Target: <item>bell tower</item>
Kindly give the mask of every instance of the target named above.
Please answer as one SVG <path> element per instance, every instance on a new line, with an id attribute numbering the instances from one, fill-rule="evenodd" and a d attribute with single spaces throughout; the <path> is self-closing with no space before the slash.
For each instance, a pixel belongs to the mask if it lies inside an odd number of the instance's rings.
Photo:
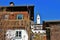
<path id="1" fill-rule="evenodd" d="M 37 13 L 37 17 L 36 20 L 37 24 L 40 24 L 40 17 L 39 13 Z"/>

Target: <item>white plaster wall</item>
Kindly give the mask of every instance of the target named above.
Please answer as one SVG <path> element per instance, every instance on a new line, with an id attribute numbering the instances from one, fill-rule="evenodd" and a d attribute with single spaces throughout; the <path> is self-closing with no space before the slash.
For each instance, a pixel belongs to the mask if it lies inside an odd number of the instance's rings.
<path id="1" fill-rule="evenodd" d="M 44 30 L 36 30 L 32 29 L 32 32 L 35 33 L 40 33 L 38 32 L 42 33 L 46 33 L 46 31 Z"/>
<path id="2" fill-rule="evenodd" d="M 6 37 L 10 39 L 10 38 L 15 37 L 15 31 L 13 30 L 7 30 L 6 35 Z"/>
<path id="3" fill-rule="evenodd" d="M 18 31 L 22 31 L 22 38 L 20 40 L 28 40 L 28 34 L 26 30 L 18 30 Z M 17 31 L 17 30 L 14 30 Z M 17 39 L 16 40 L 17 40 Z M 19 39 L 18 40 L 19 40 Z"/>
<path id="4" fill-rule="evenodd" d="M 31 31 L 34 33 L 40 33 L 38 32 L 42 33 L 46 33 L 46 30 L 35 30 L 34 27 L 36 26 L 32 25 L 34 26 L 31 25 L 31 29 L 32 27 Z"/>
<path id="5" fill-rule="evenodd" d="M 28 40 L 28 34 L 26 30 L 20 29 L 19 30 L 17 29 L 15 30 L 7 30 L 6 34 L 6 38 L 13 40 L 13 39 L 16 40 Z M 20 38 L 15 38 L 15 35 L 16 31 L 21 31 L 22 33 L 22 38 L 18 39 Z"/>

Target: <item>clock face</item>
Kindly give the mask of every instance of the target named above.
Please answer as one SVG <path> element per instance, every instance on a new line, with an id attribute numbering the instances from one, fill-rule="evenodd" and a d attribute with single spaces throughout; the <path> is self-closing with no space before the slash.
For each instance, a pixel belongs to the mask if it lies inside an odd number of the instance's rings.
<path id="1" fill-rule="evenodd" d="M 38 19 L 39 19 L 39 18 L 38 17 Z"/>

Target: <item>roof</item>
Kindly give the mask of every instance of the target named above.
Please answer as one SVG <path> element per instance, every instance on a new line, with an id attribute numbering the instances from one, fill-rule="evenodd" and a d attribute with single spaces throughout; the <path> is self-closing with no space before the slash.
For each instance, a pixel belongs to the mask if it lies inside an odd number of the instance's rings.
<path id="1" fill-rule="evenodd" d="M 7 11 L 12 11 L 10 10 L 17 11 L 21 11 L 22 10 L 23 11 L 27 11 L 29 8 L 31 12 L 32 9 L 34 12 L 34 6 L 0 6 L 0 8 L 6 8 Z"/>
<path id="2" fill-rule="evenodd" d="M 54 23 L 52 24 L 60 23 L 60 20 L 49 20 L 47 21 L 43 21 L 46 23 Z"/>
<path id="3" fill-rule="evenodd" d="M 30 7 L 28 6 L 33 6 L 34 8 L 34 5 L 19 5 L 15 6 L 16 5 L 12 6 L 0 6 L 1 7 L 20 7 L 25 6 L 23 7 L 27 6 Z"/>
<path id="4" fill-rule="evenodd" d="M 34 20 L 34 5 L 27 5 L 29 6 L 25 5 L 21 5 L 23 6 L 0 6 L 0 11 L 3 11 L 1 10 L 6 9 L 6 11 L 12 12 L 21 11 L 27 11 L 30 15 L 30 19 L 33 20 Z M 33 18 L 32 19 L 32 17 L 33 17 Z"/>

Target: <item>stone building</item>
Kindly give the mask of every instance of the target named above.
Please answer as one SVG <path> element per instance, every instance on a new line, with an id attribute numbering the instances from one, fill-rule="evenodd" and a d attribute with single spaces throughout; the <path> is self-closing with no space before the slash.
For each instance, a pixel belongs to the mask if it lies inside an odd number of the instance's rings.
<path id="1" fill-rule="evenodd" d="M 11 1 L 10 6 L 6 6 L 2 7 L 4 6 L 0 7 L 0 40 L 30 40 L 30 31 L 31 33 L 30 29 L 31 31 L 30 26 L 30 21 L 33 21 L 34 17 L 33 18 L 34 14 L 34 6 L 33 5 L 29 6 L 14 6 L 12 2 Z"/>
<path id="2" fill-rule="evenodd" d="M 46 30 L 47 34 L 46 33 L 47 37 L 47 40 L 60 40 L 59 37 L 60 39 L 60 21 L 58 20 L 53 20 L 51 21 L 44 21 L 43 24 L 44 22 L 43 26 L 44 28 L 42 29 Z"/>

